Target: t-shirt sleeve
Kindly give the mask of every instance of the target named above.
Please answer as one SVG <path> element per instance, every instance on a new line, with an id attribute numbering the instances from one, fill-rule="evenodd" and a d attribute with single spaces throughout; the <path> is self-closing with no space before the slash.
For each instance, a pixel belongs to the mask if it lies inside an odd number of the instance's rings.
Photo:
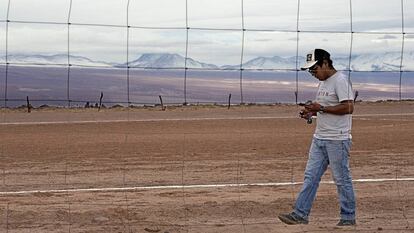
<path id="1" fill-rule="evenodd" d="M 354 98 L 354 94 L 351 81 L 347 78 L 347 77 L 343 76 L 339 78 L 337 83 L 336 84 L 335 88 L 338 98 L 339 102 L 345 101 L 348 100 L 353 100 Z"/>

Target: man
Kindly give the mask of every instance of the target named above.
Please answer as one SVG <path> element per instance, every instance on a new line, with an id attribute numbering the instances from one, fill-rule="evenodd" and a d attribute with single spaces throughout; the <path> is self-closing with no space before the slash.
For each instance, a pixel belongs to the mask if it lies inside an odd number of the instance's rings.
<path id="1" fill-rule="evenodd" d="M 322 176 L 329 165 L 331 169 L 334 181 L 336 185 L 340 203 L 340 220 L 337 226 L 351 226 L 356 224 L 355 217 L 355 198 L 349 166 L 349 152 L 351 145 L 351 131 L 354 95 L 350 81 L 345 74 L 336 71 L 332 64 L 332 61 L 328 52 L 322 49 L 315 49 L 307 55 L 307 60 L 305 65 L 300 69 L 307 70 L 316 78 L 320 81 L 316 99 L 315 102 L 306 104 L 300 115 L 303 118 L 307 119 L 313 115 L 317 115 L 317 124 L 310 149 L 302 188 L 298 196 L 292 213 L 278 215 L 279 219 L 286 224 L 308 224 L 308 217 Z"/>

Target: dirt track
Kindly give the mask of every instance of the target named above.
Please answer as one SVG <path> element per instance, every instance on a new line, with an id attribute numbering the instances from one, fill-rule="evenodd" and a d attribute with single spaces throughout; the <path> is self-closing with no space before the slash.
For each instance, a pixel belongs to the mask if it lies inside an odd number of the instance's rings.
<path id="1" fill-rule="evenodd" d="M 362 182 L 361 179 L 377 179 L 414 178 L 414 102 L 398 103 L 358 103 L 355 111 L 353 133 L 353 146 L 351 154 L 351 166 L 357 198 L 358 226 L 350 228 L 335 228 L 339 213 L 335 185 L 325 183 L 321 185 L 307 226 L 286 226 L 276 219 L 277 213 L 290 211 L 300 185 L 204 186 L 197 187 L 192 185 L 276 183 L 301 182 L 309 145 L 314 128 L 296 117 L 298 108 L 294 106 L 264 106 L 234 107 L 229 110 L 222 107 L 196 107 L 159 109 L 105 110 L 98 112 L 94 110 L 36 110 L 30 114 L 11 110 L 2 110 L 0 126 L 1 191 L 0 198 L 0 232 L 249 232 L 414 232 L 414 181 L 400 181 Z M 30 193 L 15 193 L 33 190 L 72 190 L 65 191 Z M 324 176 L 323 181 L 331 181 L 329 172 Z M 147 187 L 166 186 L 153 189 Z M 87 188 L 98 188 L 94 192 Z M 105 188 L 126 188 L 113 190 Z"/>

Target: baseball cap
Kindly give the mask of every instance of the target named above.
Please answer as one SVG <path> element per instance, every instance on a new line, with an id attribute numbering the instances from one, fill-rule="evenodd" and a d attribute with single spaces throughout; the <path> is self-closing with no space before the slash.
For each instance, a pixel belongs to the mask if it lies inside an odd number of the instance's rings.
<path id="1" fill-rule="evenodd" d="M 305 70 L 308 69 L 316 64 L 317 62 L 325 59 L 330 60 L 330 54 L 326 51 L 322 49 L 314 49 L 313 51 L 309 52 L 306 56 L 306 63 L 302 68 L 301 66 L 301 70 Z"/>

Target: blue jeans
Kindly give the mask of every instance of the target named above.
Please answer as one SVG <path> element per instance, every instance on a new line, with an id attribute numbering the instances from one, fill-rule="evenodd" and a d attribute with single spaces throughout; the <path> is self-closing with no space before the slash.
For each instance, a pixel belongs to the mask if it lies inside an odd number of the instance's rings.
<path id="1" fill-rule="evenodd" d="M 336 185 L 340 203 L 340 209 L 341 219 L 348 220 L 355 220 L 355 198 L 349 166 L 349 153 L 352 142 L 349 140 L 324 140 L 313 138 L 312 144 L 310 149 L 309 156 L 305 172 L 304 183 L 296 201 L 294 212 L 298 215 L 307 220 L 322 176 L 330 164 L 334 181 Z"/>

